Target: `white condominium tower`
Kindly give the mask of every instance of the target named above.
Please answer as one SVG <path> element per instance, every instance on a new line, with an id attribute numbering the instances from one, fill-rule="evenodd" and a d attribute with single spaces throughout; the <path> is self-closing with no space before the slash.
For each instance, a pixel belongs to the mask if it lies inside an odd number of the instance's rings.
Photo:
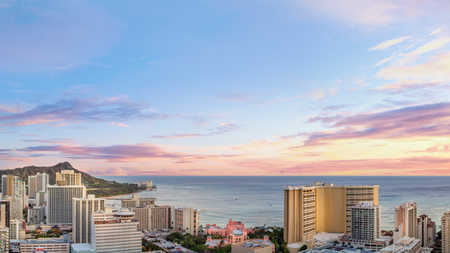
<path id="1" fill-rule="evenodd" d="M 135 208 L 131 208 L 131 211 L 135 213 L 135 217 L 139 222 L 138 229 L 142 231 L 145 230 L 155 230 L 168 229 L 172 227 L 172 208 L 169 206 L 156 206 L 152 205 L 150 206 L 141 207 Z"/>
<path id="2" fill-rule="evenodd" d="M 91 222 L 91 244 L 97 253 L 113 253 L 111 252 L 135 253 L 142 252 L 142 233 L 137 230 L 138 221 L 134 219 L 134 213 L 129 211 L 128 209 L 121 209 L 120 211 L 112 213 L 98 212 L 92 213 Z"/>
<path id="3" fill-rule="evenodd" d="M 74 170 L 62 170 L 61 173 L 57 172 L 56 173 L 56 181 L 58 185 L 64 185 L 64 184 L 59 184 L 62 182 L 60 181 L 65 181 L 65 183 L 65 185 L 72 186 L 77 185 L 77 186 L 81 185 L 81 173 L 75 173 Z"/>
<path id="4" fill-rule="evenodd" d="M 47 205 L 45 209 L 46 210 L 47 222 L 49 224 L 72 224 L 73 208 L 73 198 L 86 198 L 86 186 L 79 186 L 75 185 L 71 186 L 63 186 L 49 185 L 47 188 L 47 197 L 46 201 Z"/>
<path id="5" fill-rule="evenodd" d="M 381 233 L 380 228 L 380 222 L 381 210 L 380 206 L 373 205 L 373 202 L 360 202 L 360 204 L 355 206 L 351 208 L 351 220 L 352 228 L 351 232 L 352 236 L 352 239 L 367 240 L 374 240 L 379 238 Z"/>
<path id="6" fill-rule="evenodd" d="M 351 208 L 363 201 L 368 201 L 373 202 L 374 206 L 378 205 L 378 185 L 336 185 L 328 183 L 318 182 L 313 182 L 313 185 L 297 186 L 288 186 L 284 188 L 284 239 L 287 243 L 304 242 L 318 232 L 345 233 L 351 233 L 352 228 L 351 217 Z"/>
<path id="7" fill-rule="evenodd" d="M 200 218 L 199 216 L 200 210 L 192 208 L 186 207 L 182 207 L 184 208 L 174 208 L 174 214 L 175 218 L 174 225 L 175 225 L 174 229 L 180 230 L 193 235 L 198 235 L 198 228 L 200 224 L 199 220 Z"/>
<path id="8" fill-rule="evenodd" d="M 450 212 L 444 212 L 443 216 L 441 219 L 441 224 L 442 230 L 441 234 L 442 238 L 442 248 L 441 252 L 444 253 L 450 253 Z"/>
<path id="9" fill-rule="evenodd" d="M 17 199 L 21 199 L 22 201 L 22 208 L 24 208 L 27 206 L 28 200 L 26 192 L 26 185 L 24 181 L 19 180 L 12 182 L 12 197 Z"/>
<path id="10" fill-rule="evenodd" d="M 47 186 L 49 183 L 49 179 L 48 174 L 44 173 L 42 173 L 42 174 L 38 172 L 37 175 L 32 176 L 28 176 L 28 196 L 31 197 L 36 197 L 36 192 L 37 192 L 41 191 L 46 192 Z"/>
<path id="11" fill-rule="evenodd" d="M 408 201 L 395 208 L 394 223 L 394 242 L 404 237 L 417 238 L 418 234 L 417 227 L 417 205 L 415 201 Z"/>
<path id="12" fill-rule="evenodd" d="M 101 198 L 95 198 L 95 195 L 88 194 L 86 198 L 74 198 L 73 201 L 72 235 L 73 243 L 90 243 L 91 237 L 91 213 L 98 211 L 105 211 L 105 199 Z"/>

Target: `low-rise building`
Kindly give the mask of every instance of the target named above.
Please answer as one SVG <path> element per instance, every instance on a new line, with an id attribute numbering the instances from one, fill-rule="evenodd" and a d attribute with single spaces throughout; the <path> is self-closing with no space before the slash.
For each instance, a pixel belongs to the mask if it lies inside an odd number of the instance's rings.
<path id="1" fill-rule="evenodd" d="M 421 244 L 419 239 L 407 237 L 403 237 L 397 241 L 393 244 L 380 250 L 380 253 L 421 253 L 422 249 Z"/>
<path id="2" fill-rule="evenodd" d="M 70 253 L 70 245 L 71 243 L 70 236 L 67 234 L 63 236 L 63 239 L 51 239 L 47 238 L 41 239 L 32 239 L 24 240 L 20 241 L 20 248 L 22 253 L 32 253 L 36 252 L 34 250 L 38 248 L 42 248 L 47 253 Z"/>
<path id="3" fill-rule="evenodd" d="M 264 239 L 255 239 L 247 241 L 232 244 L 231 252 L 234 253 L 271 253 L 275 251 L 275 247 L 271 241 L 270 241 L 268 236 L 264 236 Z"/>
<path id="4" fill-rule="evenodd" d="M 71 253 L 97 253 L 97 251 L 90 245 L 92 244 L 86 243 L 80 243 L 78 244 L 72 244 L 71 247 Z"/>

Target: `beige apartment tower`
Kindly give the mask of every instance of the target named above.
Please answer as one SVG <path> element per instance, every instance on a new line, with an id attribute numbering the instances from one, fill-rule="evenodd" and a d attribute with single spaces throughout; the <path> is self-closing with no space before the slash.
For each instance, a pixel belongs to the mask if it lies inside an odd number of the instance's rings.
<path id="1" fill-rule="evenodd" d="M 174 229 L 180 230 L 193 235 L 198 235 L 198 229 L 200 224 L 199 219 L 200 210 L 198 209 L 191 208 L 187 207 L 182 207 L 184 208 L 174 208 Z"/>
<path id="2" fill-rule="evenodd" d="M 374 207 L 378 205 L 378 185 L 336 185 L 320 182 L 314 182 L 313 185 L 299 186 L 288 186 L 284 188 L 285 199 L 284 208 L 284 239 L 287 243 L 300 242 L 319 232 L 351 233 L 351 213 L 352 207 L 364 201 L 373 202 Z"/>
<path id="3" fill-rule="evenodd" d="M 417 222 L 417 205 L 415 201 L 408 201 L 395 208 L 394 221 L 394 242 L 404 237 L 416 238 L 418 237 Z"/>
<path id="4" fill-rule="evenodd" d="M 73 209 L 72 224 L 72 237 L 73 243 L 91 243 L 91 214 L 98 211 L 105 211 L 105 199 L 101 198 L 95 198 L 95 195 L 90 194 L 85 198 L 73 198 L 73 202 L 72 205 Z"/>
<path id="5" fill-rule="evenodd" d="M 57 172 L 56 173 L 56 180 L 57 184 L 59 185 L 76 186 L 82 185 L 81 182 L 81 173 L 75 173 L 74 170 L 62 170 L 61 173 Z M 59 183 L 61 181 L 65 181 L 67 183 Z"/>
<path id="6" fill-rule="evenodd" d="M 442 219 L 441 217 L 442 236 L 442 248 L 441 253 L 450 253 L 450 212 L 444 212 Z"/>
<path id="7" fill-rule="evenodd" d="M 146 207 L 132 208 L 131 207 L 131 211 L 135 213 L 135 217 L 139 222 L 138 226 L 138 230 L 153 230 L 168 229 L 172 227 L 172 207 L 168 206 L 144 206 Z"/>

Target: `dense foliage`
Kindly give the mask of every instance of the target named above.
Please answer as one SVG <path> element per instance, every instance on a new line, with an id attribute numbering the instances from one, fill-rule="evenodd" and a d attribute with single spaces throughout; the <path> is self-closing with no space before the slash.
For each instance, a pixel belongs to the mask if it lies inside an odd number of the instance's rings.
<path id="1" fill-rule="evenodd" d="M 97 198 L 98 197 L 103 197 L 120 195 L 136 193 L 143 189 L 134 184 L 124 183 L 120 183 L 113 181 L 97 181 L 97 182 L 85 185 L 88 186 L 87 193 L 90 194 L 95 194 Z"/>
<path id="2" fill-rule="evenodd" d="M 143 252 L 152 251 L 164 251 L 163 249 L 156 245 L 150 242 L 145 241 L 147 240 L 142 239 L 142 250 Z"/>

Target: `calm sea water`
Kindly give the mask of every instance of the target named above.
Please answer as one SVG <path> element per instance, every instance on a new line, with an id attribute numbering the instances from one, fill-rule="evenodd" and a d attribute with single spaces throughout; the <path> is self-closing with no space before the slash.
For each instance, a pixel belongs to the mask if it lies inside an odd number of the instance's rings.
<path id="1" fill-rule="evenodd" d="M 409 176 L 401 177 L 369 176 L 239 176 L 104 176 L 100 178 L 121 182 L 134 182 L 150 180 L 158 187 L 157 191 L 150 191 L 142 192 L 141 195 L 157 198 L 156 204 L 180 207 L 186 206 L 201 209 L 200 218 L 201 223 L 204 227 L 208 223 L 215 223 L 220 226 L 224 226 L 230 218 L 241 221 L 248 227 L 267 225 L 283 226 L 284 195 L 283 188 L 289 185 L 293 186 L 310 184 L 314 181 L 321 181 L 337 185 L 352 184 L 360 184 L 379 185 L 379 199 L 382 215 L 382 229 L 393 230 L 394 208 L 404 202 L 410 200 L 418 202 L 418 214 L 427 214 L 439 226 L 443 211 L 450 211 L 450 177 L 413 177 Z"/>

